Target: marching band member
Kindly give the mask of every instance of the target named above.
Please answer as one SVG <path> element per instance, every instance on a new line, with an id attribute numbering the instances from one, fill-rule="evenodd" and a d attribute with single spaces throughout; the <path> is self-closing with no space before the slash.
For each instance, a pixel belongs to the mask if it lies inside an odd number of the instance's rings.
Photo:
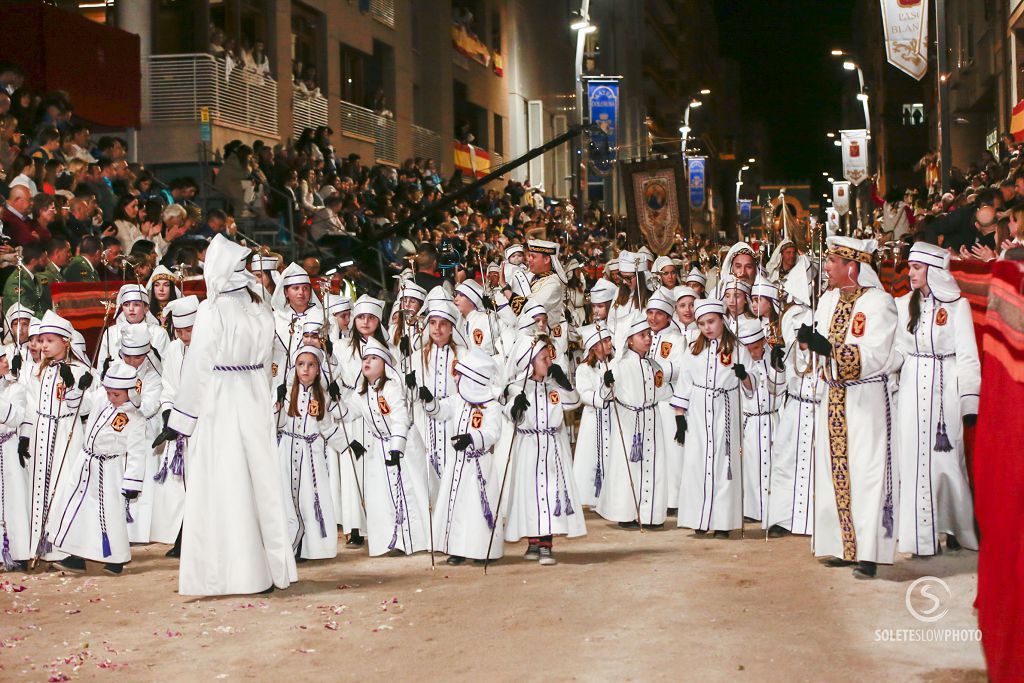
<path id="1" fill-rule="evenodd" d="M 669 385 L 668 395 L 657 403 L 660 427 L 665 435 L 670 434 L 669 429 L 674 429 L 675 411 L 669 400 L 680 377 L 680 372 L 688 346 L 686 339 L 680 332 L 673 319 L 675 304 L 665 290 L 658 290 L 648 301 L 646 314 L 652 337 L 651 344 L 647 357 L 658 365 L 663 372 L 664 382 Z M 669 514 L 677 514 L 678 498 L 682 472 L 683 446 L 670 438 L 660 438 L 660 447 L 663 451 L 667 479 L 666 500 Z"/>
<path id="2" fill-rule="evenodd" d="M 724 275 L 719 284 L 719 289 L 722 293 L 722 299 L 726 307 L 727 322 L 734 332 L 739 321 L 755 319 L 749 305 L 751 288 L 747 282 L 730 275 Z"/>
<path id="3" fill-rule="evenodd" d="M 609 316 L 612 304 L 615 300 L 617 295 L 617 288 L 615 284 L 608 280 L 601 278 L 596 281 L 590 291 L 590 297 L 592 316 L 592 323 L 601 323 L 605 329 L 611 331 Z"/>
<path id="4" fill-rule="evenodd" d="M 659 287 L 664 290 L 670 293 L 678 285 L 678 273 L 673 259 L 667 256 L 660 256 L 654 260 L 652 268 L 652 274 L 657 276 L 659 280 Z"/>
<path id="5" fill-rule="evenodd" d="M 697 293 L 697 298 L 704 298 L 707 279 L 695 266 L 687 275 L 683 283 Z"/>
<path id="6" fill-rule="evenodd" d="M 459 324 L 470 349 L 478 349 L 487 355 L 501 357 L 501 339 L 493 325 L 493 321 L 485 299 L 485 294 L 482 286 L 474 280 L 466 280 L 455 286 L 454 303 L 461 316 Z"/>
<path id="7" fill-rule="evenodd" d="M 568 436 L 564 426 L 565 411 L 576 408 L 580 397 L 560 370 L 553 376 L 548 373 L 553 366 L 554 348 L 546 334 L 531 338 L 522 336 L 513 349 L 510 359 L 516 372 L 508 386 L 508 402 L 503 410 L 515 425 L 509 464 L 510 487 L 505 540 L 514 543 L 525 537 L 529 540 L 524 560 L 538 560 L 543 565 L 555 565 L 557 561 L 553 554 L 554 535 L 581 536 L 586 535 L 586 526 L 572 474 L 572 464 Z"/>
<path id="8" fill-rule="evenodd" d="M 673 396 L 672 404 L 677 410 L 675 439 L 684 445 L 683 473 L 679 501 L 678 526 L 691 528 L 701 534 L 712 530 L 716 539 L 727 539 L 730 531 L 742 527 L 740 452 L 740 386 L 748 398 L 752 391 L 752 381 L 745 368 L 750 366 L 750 355 L 725 323 L 725 306 L 720 300 L 705 299 L 696 301 L 694 313 L 701 333 L 686 356 L 678 385 L 682 391 Z"/>
<path id="9" fill-rule="evenodd" d="M 122 574 L 124 563 L 131 561 L 130 536 L 126 514 L 120 502 L 122 495 L 128 502 L 137 497 L 143 488 L 146 464 L 152 453 L 146 418 L 139 412 L 136 368 L 124 362 L 115 361 L 102 379 L 103 391 L 91 391 L 85 396 L 81 414 L 89 414 L 81 445 L 58 494 L 47 529 L 54 547 L 68 556 L 56 563 L 62 568 L 72 571 L 85 571 L 85 559 L 102 563 L 106 572 L 116 575 Z"/>
<path id="10" fill-rule="evenodd" d="M 161 355 L 170 341 L 166 331 L 150 312 L 150 296 L 143 286 L 136 284 L 126 284 L 121 287 L 118 293 L 116 302 L 117 310 L 113 324 L 109 325 L 104 332 L 100 343 L 99 356 L 103 370 L 113 361 L 117 359 L 122 330 L 126 325 L 143 324 L 149 327 L 152 347 Z"/>
<path id="11" fill-rule="evenodd" d="M 280 284 L 271 298 L 275 320 L 275 338 L 274 353 L 271 368 L 271 374 L 275 381 L 278 403 L 282 403 L 288 378 L 291 377 L 291 353 L 302 344 L 302 325 L 309 320 L 323 322 L 323 310 L 316 304 L 309 275 L 297 264 L 291 263 L 282 274 Z"/>
<path id="12" fill-rule="evenodd" d="M 7 345 L 0 356 L 0 482 L 0 532 L 2 536 L 2 566 L 8 571 L 24 568 L 26 563 L 32 556 L 29 518 L 31 494 L 27 460 L 19 455 L 18 429 L 21 423 L 25 407 L 23 383 L 17 381 L 10 369 L 12 359 L 21 357 L 13 345 Z"/>
<path id="13" fill-rule="evenodd" d="M 979 549 L 975 530 L 972 495 L 964 455 L 963 424 L 970 425 L 976 421 L 981 380 L 979 359 L 970 304 L 960 293 L 960 289 L 949 269 L 949 253 L 940 247 L 919 241 L 912 246 L 908 257 L 911 292 L 897 299 L 896 350 L 902 360 L 897 414 L 896 445 L 902 475 L 900 489 L 902 503 L 899 516 L 899 551 L 922 557 L 939 553 L 939 534 L 945 533 L 947 549 Z"/>
<path id="14" fill-rule="evenodd" d="M 675 301 L 675 315 L 674 319 L 686 341 L 687 345 L 693 342 L 700 333 L 694 318 L 694 305 L 696 301 L 700 297 L 696 290 L 688 286 L 678 286 L 673 291 L 673 297 Z"/>
<path id="15" fill-rule="evenodd" d="M 613 353 L 611 332 L 601 323 L 580 328 L 580 334 L 583 341 L 583 360 L 577 367 L 575 376 L 577 389 L 583 406 L 573 461 L 573 474 L 581 504 L 595 508 L 601 495 L 608 466 L 608 456 L 611 450 L 612 422 L 614 418 L 610 383 L 613 379 L 608 365 Z"/>
<path id="16" fill-rule="evenodd" d="M 351 322 L 353 306 L 352 300 L 346 297 L 337 296 L 331 298 L 329 310 L 330 318 L 330 336 L 333 340 L 342 342 L 348 339 L 351 334 Z"/>

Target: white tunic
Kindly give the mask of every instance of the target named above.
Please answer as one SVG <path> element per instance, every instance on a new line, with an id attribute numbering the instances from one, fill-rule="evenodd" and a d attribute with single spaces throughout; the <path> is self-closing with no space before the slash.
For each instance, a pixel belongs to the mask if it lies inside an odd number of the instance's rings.
<path id="1" fill-rule="evenodd" d="M 6 560 L 25 561 L 31 559 L 34 548 L 30 546 L 30 487 L 29 468 L 33 466 L 30 460 L 22 468 L 18 455 L 19 438 L 17 430 L 22 420 L 24 406 L 23 385 L 5 378 L 0 381 L 0 458 L 0 530 L 4 553 L 9 555 Z"/>
<path id="2" fill-rule="evenodd" d="M 454 450 L 451 445 L 450 439 L 454 434 L 445 420 L 438 420 L 427 415 L 422 404 L 418 400 L 414 404 L 414 428 L 418 430 L 426 451 L 427 460 L 429 464 L 428 480 L 431 499 L 436 497 L 442 473 L 449 459 L 454 457 Z M 435 401 L 439 401 L 456 392 L 456 385 L 454 379 L 454 368 L 457 358 L 456 348 L 454 344 L 449 344 L 442 347 L 426 344 L 426 351 L 416 351 L 413 358 L 418 386 L 425 386 L 432 394 Z"/>
<path id="3" fill-rule="evenodd" d="M 454 451 L 454 456 L 448 460 L 443 472 L 433 518 L 433 534 L 437 550 L 453 555 L 476 559 L 487 559 L 488 546 L 495 523 L 500 525 L 494 532 L 497 541 L 492 544 L 489 559 L 501 558 L 503 549 L 500 518 L 495 514 L 501 471 L 495 477 L 495 460 L 493 448 L 501 433 L 503 418 L 500 407 L 494 399 L 481 404 L 469 404 L 458 393 L 436 403 L 435 417 L 446 419 L 453 435 L 468 434 L 472 439 L 472 444 L 464 451 Z"/>
<path id="4" fill-rule="evenodd" d="M 343 452 L 327 446 L 330 454 L 328 472 L 331 485 L 332 500 L 335 510 L 335 518 L 346 534 L 358 529 L 366 530 L 366 520 L 360 495 L 363 485 L 365 461 L 361 460 L 357 461 L 350 450 Z M 333 350 L 336 363 L 335 378 L 341 385 L 351 388 L 355 386 L 361 376 L 361 362 L 360 352 L 353 348 L 353 337 L 348 337 L 334 344 Z M 350 442 L 361 437 L 363 429 L 361 418 L 356 417 L 350 422 L 343 421 L 340 425 L 343 435 Z M 355 338 L 360 348 L 362 343 L 357 332 Z"/>
<path id="5" fill-rule="evenodd" d="M 608 458 L 611 451 L 612 423 L 614 419 L 611 397 L 611 390 L 603 385 L 603 376 L 607 366 L 603 364 L 593 366 L 582 364 L 576 369 L 575 384 L 583 407 L 573 462 L 573 473 L 581 504 L 593 507 L 597 505 L 604 483 L 608 466 Z"/>
<path id="6" fill-rule="evenodd" d="M 60 487 L 48 526 L 48 533 L 56 549 L 71 555 L 103 563 L 124 563 L 131 560 L 125 501 L 121 491 L 141 491 L 146 462 L 152 451 L 145 419 L 130 402 L 117 407 L 108 402 L 103 388 L 91 389 L 85 400 L 92 405 L 83 406 L 83 412 L 89 410 L 90 416 L 85 428 L 82 446 Z"/>
<path id="7" fill-rule="evenodd" d="M 597 512 L 606 519 L 616 522 L 637 521 L 637 502 L 640 509 L 640 523 L 647 525 L 663 524 L 666 518 L 669 481 L 666 464 L 666 438 L 659 405 L 671 397 L 672 393 L 669 375 L 658 363 L 627 349 L 610 364 L 614 376 L 612 436 L 606 480 L 597 507 Z"/>
<path id="8" fill-rule="evenodd" d="M 326 406 L 314 401 L 312 389 L 300 384 L 297 390 L 297 416 L 288 416 L 289 396 L 278 414 L 278 446 L 279 462 L 286 499 L 291 504 L 288 509 L 288 520 L 293 549 L 304 559 L 326 559 L 337 555 L 337 527 L 327 470 L 327 443 L 331 445 L 335 452 L 344 450 L 348 444 L 341 429 Z M 324 414 L 320 420 L 316 414 Z"/>
<path id="9" fill-rule="evenodd" d="M 188 437 L 180 436 L 175 441 L 166 443 L 162 450 L 157 451 L 158 468 L 152 479 L 153 485 L 147 484 L 151 491 L 153 508 L 150 539 L 157 543 L 174 544 L 180 531 L 184 512 L 185 495 L 184 480 L 184 464 L 187 459 Z M 182 367 L 187 347 L 177 338 L 169 344 L 163 355 L 162 371 L 161 413 L 173 407 L 180 384 Z"/>
<path id="10" fill-rule="evenodd" d="M 154 479 L 160 468 L 160 457 L 150 448 L 148 456 L 143 459 L 144 474 L 139 496 L 126 504 L 129 517 L 128 529 L 130 543 L 143 544 L 151 542 L 151 532 L 156 483 Z M 162 375 L 148 358 L 137 370 L 138 376 L 135 389 L 140 392 L 141 404 L 139 411 L 146 420 L 146 433 L 149 438 L 149 444 L 159 433 L 163 423 L 160 413 L 162 390 Z"/>
<path id="11" fill-rule="evenodd" d="M 679 497 L 678 526 L 707 531 L 726 531 L 742 528 L 740 439 L 740 384 L 732 368 L 737 361 L 748 368 L 752 366 L 749 354 L 741 344 L 731 354 L 719 353 L 720 341 L 709 341 L 698 356 L 690 352 L 685 356 L 680 386 L 684 388 L 685 394 L 673 396 L 672 405 L 685 411 L 688 427 L 685 439 L 683 470 Z"/>
<path id="12" fill-rule="evenodd" d="M 892 297 L 880 289 L 867 288 L 850 304 L 850 292 L 842 300 L 837 290 L 830 290 L 821 297 L 815 320 L 816 330 L 834 342 L 834 351 L 825 364 L 825 377 L 831 384 L 823 388 L 823 398 L 815 433 L 815 515 L 813 545 L 816 556 L 835 556 L 851 561 L 893 562 L 896 545 L 893 513 L 898 508 L 898 470 L 891 452 L 892 408 L 889 399 L 888 380 L 895 363 L 893 344 L 896 325 L 896 308 Z M 830 328 L 834 324 L 838 333 L 830 337 Z"/>
<path id="13" fill-rule="evenodd" d="M 273 318 L 265 305 L 251 301 L 246 290 L 222 293 L 213 307 L 208 300 L 200 303 L 174 409 L 167 424 L 190 438 L 185 474 L 186 495 L 179 583 L 179 592 L 187 596 L 258 593 L 273 585 L 283 589 L 298 578 L 286 521 L 286 507 L 277 459 L 273 424 L 270 364 L 273 342 Z"/>
<path id="14" fill-rule="evenodd" d="M 564 424 L 565 410 L 574 408 L 580 399 L 576 391 L 563 390 L 552 381 L 538 382 L 528 378 L 523 385 L 517 384 L 509 387 L 509 396 L 505 411 L 508 416 L 518 393 L 525 393 L 529 401 L 522 423 L 516 425 L 509 469 L 510 482 L 505 539 L 513 543 L 521 538 L 554 535 L 582 536 L 586 534 L 586 524 L 572 474 L 571 452 Z"/>
<path id="15" fill-rule="evenodd" d="M 675 410 L 668 399 L 658 401 L 659 418 L 664 435 L 659 444 L 663 451 L 666 468 L 667 486 L 667 508 L 678 508 L 684 447 L 675 441 Z M 671 324 L 659 332 L 652 332 L 652 344 L 648 357 L 658 363 L 665 374 L 665 379 L 671 384 L 669 398 L 677 389 L 676 385 L 680 383 L 681 371 L 684 356 L 690 351 L 685 337 Z"/>
<path id="16" fill-rule="evenodd" d="M 763 358 L 759 361 L 751 360 L 751 365 L 746 368 L 753 384 L 753 393 L 749 400 L 745 398 L 742 404 L 743 420 L 742 428 L 743 436 L 744 516 L 760 521 L 766 520 L 773 451 L 777 433 L 779 395 L 785 387 L 785 376 L 770 366 L 770 349 L 766 348 Z"/>
<path id="17" fill-rule="evenodd" d="M 966 548 L 976 550 L 979 543 L 974 528 L 973 502 L 964 455 L 962 416 L 977 414 L 981 379 L 978 353 L 970 305 L 964 297 L 946 304 L 931 297 L 921 297 L 919 321 L 915 333 L 908 332 L 910 293 L 896 300 L 897 311 L 896 348 L 903 361 L 898 398 L 898 412 L 896 449 L 901 473 L 899 521 L 899 551 L 929 556 L 938 552 L 939 533 L 952 534 Z M 936 443 L 941 424 L 948 439 L 948 450 L 937 450 Z"/>
<path id="18" fill-rule="evenodd" d="M 370 556 L 379 556 L 394 550 L 409 554 L 430 548 L 430 534 L 427 487 L 422 467 L 418 473 L 413 461 L 424 459 L 423 446 L 418 433 L 409 427 L 409 416 L 397 378 L 388 379 L 380 392 L 370 385 L 364 394 L 355 394 L 347 404 L 346 420 L 362 419 L 363 429 L 359 439 L 367 451 L 360 459 L 364 467 L 364 491 L 366 506 L 366 535 Z M 399 466 L 387 466 L 385 460 L 393 450 L 404 453 Z"/>

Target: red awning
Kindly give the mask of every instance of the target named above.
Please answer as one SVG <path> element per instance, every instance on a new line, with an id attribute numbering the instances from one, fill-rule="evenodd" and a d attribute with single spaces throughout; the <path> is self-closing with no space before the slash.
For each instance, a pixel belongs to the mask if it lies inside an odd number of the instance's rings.
<path id="1" fill-rule="evenodd" d="M 138 36 L 119 29 L 95 23 L 77 14 L 38 4 L 9 6 L 0 8 L 0 24 L 4 27 L 6 39 L 0 45 L 0 60 L 17 64 L 25 73 L 25 86 L 39 93 L 61 90 L 66 92 L 74 106 L 76 117 L 91 123 L 114 128 L 139 127 L 141 101 L 140 41 Z"/>

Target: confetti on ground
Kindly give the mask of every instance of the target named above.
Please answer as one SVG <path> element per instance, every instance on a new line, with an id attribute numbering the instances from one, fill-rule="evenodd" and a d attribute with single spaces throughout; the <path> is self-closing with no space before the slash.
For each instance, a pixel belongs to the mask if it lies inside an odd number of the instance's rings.
<path id="1" fill-rule="evenodd" d="M 16 584 L 6 580 L 4 580 L 0 582 L 0 591 L 8 593 L 18 593 L 23 592 L 28 589 L 24 584 Z"/>

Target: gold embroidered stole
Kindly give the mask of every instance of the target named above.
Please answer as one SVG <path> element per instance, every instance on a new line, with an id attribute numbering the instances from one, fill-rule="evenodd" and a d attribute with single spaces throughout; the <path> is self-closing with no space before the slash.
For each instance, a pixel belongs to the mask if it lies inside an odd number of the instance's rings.
<path id="1" fill-rule="evenodd" d="M 848 428 L 846 410 L 847 390 L 845 386 L 830 386 L 828 390 L 828 403 L 827 408 L 831 472 L 843 545 L 843 560 L 856 561 L 856 537 L 853 523 L 848 460 Z M 860 356 L 858 347 L 844 343 L 852 320 L 852 313 L 855 303 L 865 290 L 858 289 L 851 293 L 841 293 L 830 322 L 828 338 L 833 347 L 835 381 L 844 382 L 859 379 L 860 369 Z M 831 365 L 827 364 L 828 371 L 831 375 Z"/>

